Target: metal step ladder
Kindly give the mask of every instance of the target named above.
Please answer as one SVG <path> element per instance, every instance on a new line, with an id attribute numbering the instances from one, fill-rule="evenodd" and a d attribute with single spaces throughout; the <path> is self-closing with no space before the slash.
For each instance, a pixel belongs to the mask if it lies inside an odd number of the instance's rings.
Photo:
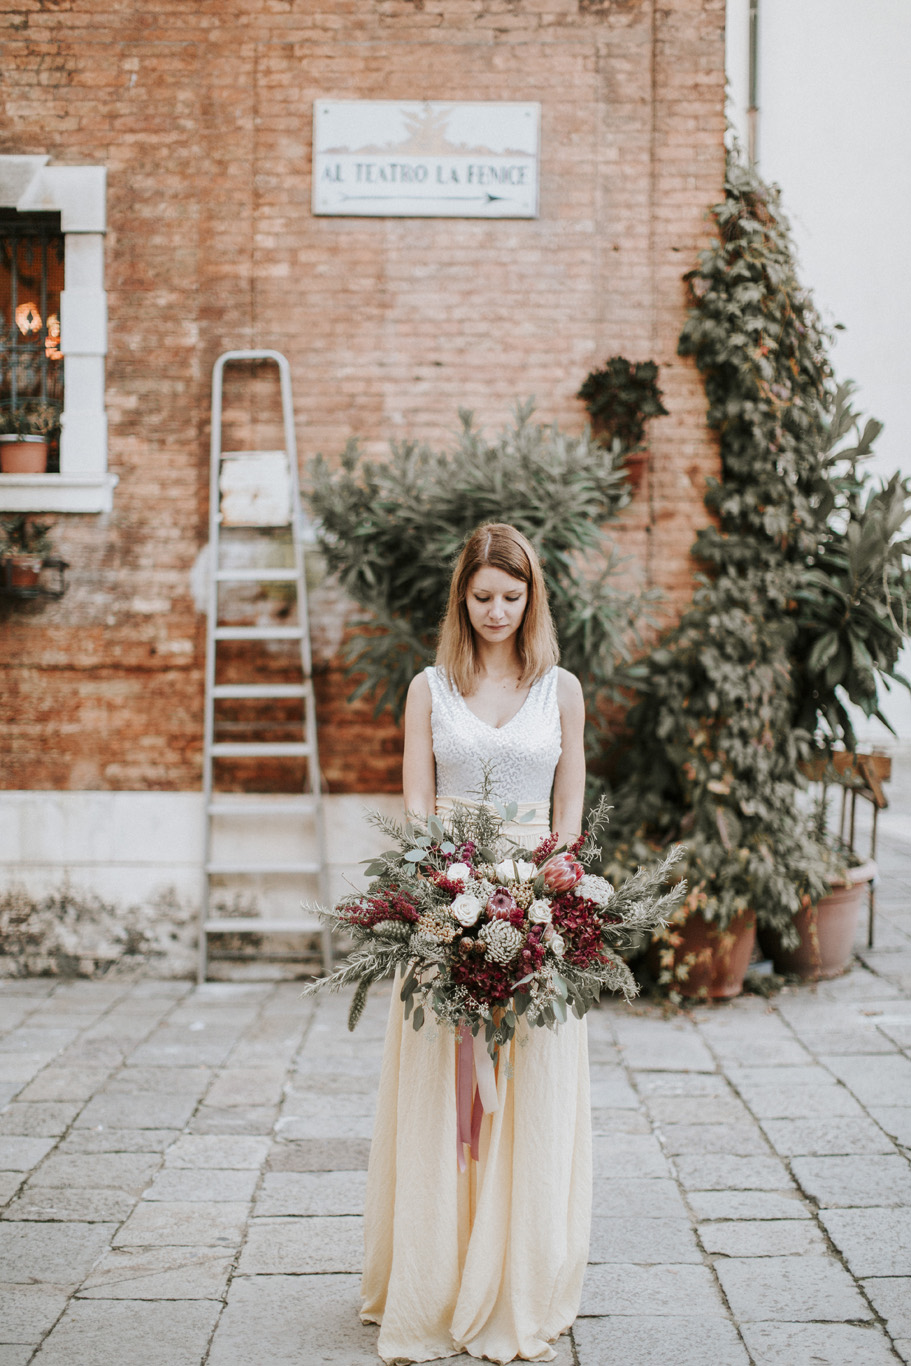
<path id="1" fill-rule="evenodd" d="M 199 938 L 198 981 L 207 980 L 210 935 L 294 936 L 320 934 L 324 972 L 332 970 L 332 937 L 327 925 L 299 910 L 302 900 L 328 905 L 328 878 L 315 711 L 290 368 L 286 357 L 274 350 L 242 350 L 223 353 L 214 364 L 212 384 L 209 555 L 203 770 L 205 817 L 203 888 Z M 279 369 L 284 451 L 226 451 L 222 450 L 224 369 L 229 364 L 259 364 L 273 361 Z M 301 741 L 216 740 L 216 703 L 229 700 L 301 702 Z M 218 682 L 219 644 L 239 641 L 261 642 L 296 641 L 299 647 L 300 682 Z M 236 626 L 220 622 L 220 584 L 288 585 L 294 590 L 297 612 L 296 625 Z M 219 759 L 306 760 L 306 777 L 302 794 L 239 793 L 219 791 L 216 770 Z M 270 877 L 294 877 L 293 914 L 288 916 L 213 914 L 214 879 L 264 880 Z M 222 541 L 226 525 L 264 529 L 290 528 L 293 564 L 286 567 L 224 564 Z M 260 859 L 214 855 L 216 844 L 230 846 L 264 820 L 274 829 L 273 817 L 284 817 L 292 834 L 298 851 L 305 842 L 304 824 L 310 823 L 310 858 Z M 256 489 L 248 486 L 233 519 L 226 511 L 232 492 L 251 472 L 271 474 L 267 495 L 256 511 Z"/>

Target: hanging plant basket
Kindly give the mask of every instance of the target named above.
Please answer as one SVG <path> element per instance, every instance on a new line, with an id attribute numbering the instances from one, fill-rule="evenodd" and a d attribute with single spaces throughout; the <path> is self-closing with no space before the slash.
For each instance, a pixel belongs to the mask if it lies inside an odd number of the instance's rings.
<path id="1" fill-rule="evenodd" d="M 741 994 L 745 975 L 750 962 L 756 937 L 756 920 L 754 911 L 746 909 L 738 913 L 724 930 L 697 912 L 688 912 L 682 921 L 672 920 L 652 943 L 645 958 L 649 969 L 657 977 L 670 973 L 670 978 L 665 984 L 669 990 L 688 998 L 729 999 Z"/>
<path id="2" fill-rule="evenodd" d="M 11 474 L 29 474 L 46 472 L 48 460 L 49 442 L 48 437 L 32 435 L 2 434 L 0 438 L 0 472 Z"/>
<path id="3" fill-rule="evenodd" d="M 764 929 L 760 936 L 761 947 L 771 957 L 776 971 L 812 981 L 830 979 L 845 973 L 851 961 L 859 917 L 870 883 L 876 876 L 877 866 L 871 859 L 857 867 L 849 869 L 845 879 L 834 884 L 832 893 L 800 912 L 794 919 L 794 925 L 800 937 L 800 945 L 795 949 L 784 949 L 776 932 Z"/>

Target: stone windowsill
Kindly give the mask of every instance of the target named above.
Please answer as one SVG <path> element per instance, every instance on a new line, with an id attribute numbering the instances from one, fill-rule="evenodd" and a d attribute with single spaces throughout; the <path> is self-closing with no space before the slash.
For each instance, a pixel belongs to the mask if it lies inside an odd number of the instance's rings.
<path id="1" fill-rule="evenodd" d="M 110 473 L 53 474 L 0 474 L 0 511 L 27 512 L 97 513 L 111 511 L 113 490 L 119 478 Z"/>

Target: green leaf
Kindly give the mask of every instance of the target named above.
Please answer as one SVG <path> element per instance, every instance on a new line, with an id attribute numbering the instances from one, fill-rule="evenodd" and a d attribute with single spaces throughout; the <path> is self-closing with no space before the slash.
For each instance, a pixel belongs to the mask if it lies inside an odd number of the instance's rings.
<path id="1" fill-rule="evenodd" d="M 424 1022 L 424 1009 L 422 1005 L 418 1005 L 414 1011 L 412 1019 L 412 1024 L 415 1031 L 419 1031 Z"/>

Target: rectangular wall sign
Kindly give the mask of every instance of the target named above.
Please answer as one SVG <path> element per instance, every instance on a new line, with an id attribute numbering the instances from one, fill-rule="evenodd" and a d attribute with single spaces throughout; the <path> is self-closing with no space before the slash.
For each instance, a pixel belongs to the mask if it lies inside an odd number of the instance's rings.
<path id="1" fill-rule="evenodd" d="M 314 103 L 313 212 L 318 215 L 351 216 L 526 218 L 537 217 L 540 104 L 534 103 L 486 102 L 341 101 L 321 100 Z"/>

